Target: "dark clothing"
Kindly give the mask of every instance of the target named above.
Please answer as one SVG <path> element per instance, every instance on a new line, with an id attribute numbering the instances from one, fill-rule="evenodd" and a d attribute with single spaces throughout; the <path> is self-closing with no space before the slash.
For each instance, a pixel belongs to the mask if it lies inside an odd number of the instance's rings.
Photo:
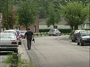
<path id="1" fill-rule="evenodd" d="M 27 44 L 28 50 L 31 49 L 31 43 L 32 39 L 28 40 L 27 39 Z"/>
<path id="2" fill-rule="evenodd" d="M 27 40 L 30 40 L 32 37 L 33 33 L 34 32 L 28 31 L 24 34 L 27 36 Z"/>
<path id="3" fill-rule="evenodd" d="M 28 30 L 25 34 L 26 37 L 27 35 L 27 45 L 28 49 L 31 49 L 31 44 L 33 32 L 29 31 Z"/>

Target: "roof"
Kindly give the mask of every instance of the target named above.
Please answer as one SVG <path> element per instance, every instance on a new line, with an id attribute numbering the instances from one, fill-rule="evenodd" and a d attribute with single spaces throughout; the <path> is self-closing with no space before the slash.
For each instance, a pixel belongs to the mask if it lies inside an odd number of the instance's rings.
<path id="1" fill-rule="evenodd" d="M 84 24 L 85 23 L 86 24 L 90 24 L 90 21 L 89 20 L 85 20 Z"/>
<path id="2" fill-rule="evenodd" d="M 39 25 L 46 25 L 46 19 L 39 19 Z M 66 21 L 62 18 L 60 22 L 59 21 L 58 25 L 66 25 L 67 23 L 67 21 Z"/>
<path id="3" fill-rule="evenodd" d="M 61 17 L 61 21 L 57 24 L 60 25 L 66 25 L 67 23 L 67 21 L 62 18 Z M 39 19 L 39 25 L 46 25 L 46 20 L 44 19 Z M 85 23 L 86 24 L 90 24 L 90 21 L 89 20 L 85 20 L 84 24 Z"/>

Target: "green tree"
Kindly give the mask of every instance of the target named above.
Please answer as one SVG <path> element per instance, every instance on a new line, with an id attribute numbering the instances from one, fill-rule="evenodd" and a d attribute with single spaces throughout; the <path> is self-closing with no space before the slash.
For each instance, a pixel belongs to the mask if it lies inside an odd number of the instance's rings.
<path id="1" fill-rule="evenodd" d="M 55 26 L 55 24 L 58 24 L 60 20 L 60 13 L 58 7 L 57 9 L 54 1 L 52 1 L 47 3 L 49 4 L 48 8 L 48 11 L 46 12 L 48 12 L 46 20 L 47 27 L 48 26 L 52 25 Z"/>
<path id="2" fill-rule="evenodd" d="M 15 17 L 13 9 L 13 6 L 14 2 L 13 1 L 3 0 L 2 1 L 2 10 L 3 18 L 3 22 L 2 23 L 3 27 L 7 28 L 5 29 L 13 28 L 13 26 L 15 23 Z"/>
<path id="3" fill-rule="evenodd" d="M 87 18 L 90 22 L 90 3 L 88 3 L 86 7 L 83 11 L 86 11 L 87 15 Z"/>
<path id="4" fill-rule="evenodd" d="M 36 2 L 37 1 L 20 1 L 20 5 L 19 3 L 17 11 L 18 15 L 18 23 L 21 25 L 26 27 L 26 28 L 35 23 L 38 16 L 38 6 Z"/>
<path id="5" fill-rule="evenodd" d="M 67 5 L 62 6 L 62 10 L 64 19 L 68 22 L 67 24 L 72 28 L 70 29 L 74 29 L 74 30 L 78 29 L 78 25 L 79 25 L 83 24 L 86 19 L 87 14 L 85 8 L 86 8 L 85 4 L 81 2 L 77 2 L 73 1 L 74 2 L 68 2 Z"/>

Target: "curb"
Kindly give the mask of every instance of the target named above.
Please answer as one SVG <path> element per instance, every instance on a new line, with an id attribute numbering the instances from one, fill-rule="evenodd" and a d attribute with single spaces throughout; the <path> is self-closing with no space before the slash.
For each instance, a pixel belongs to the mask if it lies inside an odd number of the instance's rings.
<path id="1" fill-rule="evenodd" d="M 21 59 L 24 60 L 24 66 L 26 66 L 30 65 L 30 59 L 25 48 L 24 44 L 24 40 L 22 40 L 22 44 L 21 45 L 20 44 L 18 48 L 18 52 L 21 56 Z"/>

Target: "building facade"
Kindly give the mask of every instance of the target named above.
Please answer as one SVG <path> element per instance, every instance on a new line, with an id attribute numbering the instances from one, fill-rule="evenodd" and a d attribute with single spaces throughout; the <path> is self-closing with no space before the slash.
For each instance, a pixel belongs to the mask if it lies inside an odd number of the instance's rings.
<path id="1" fill-rule="evenodd" d="M 31 31 L 35 33 L 39 33 L 39 23 L 38 18 L 35 23 L 28 27 L 28 29 L 29 27 Z M 27 29 L 23 26 L 18 25 L 14 25 L 14 28 L 13 29 L 21 30 L 25 30 Z"/>
<path id="2" fill-rule="evenodd" d="M 30 26 L 29 25 L 30 30 L 34 32 L 34 33 L 38 33 L 39 31 L 39 23 L 38 18 L 35 23 Z M 26 28 L 22 26 L 18 25 L 14 25 L 13 28 L 14 29 L 22 30 L 26 30 Z M 16 12 L 17 8 L 16 10 L 16 6 L 13 5 L 11 9 L 12 9 L 13 13 L 13 15 L 17 14 Z M 2 25 L 0 25 L 0 32 L 1 30 L 3 31 L 6 29 L 4 27 L 4 30 L 2 30 L 2 29 Z M 1 17 L 2 19 L 2 14 Z M 0 12 L 0 14 L 1 14 L 1 13 Z M 1 23 L 1 22 L 0 21 L 0 23 Z"/>
<path id="3" fill-rule="evenodd" d="M 0 31 L 1 33 L 2 25 L 2 13 L 0 13 Z"/>

